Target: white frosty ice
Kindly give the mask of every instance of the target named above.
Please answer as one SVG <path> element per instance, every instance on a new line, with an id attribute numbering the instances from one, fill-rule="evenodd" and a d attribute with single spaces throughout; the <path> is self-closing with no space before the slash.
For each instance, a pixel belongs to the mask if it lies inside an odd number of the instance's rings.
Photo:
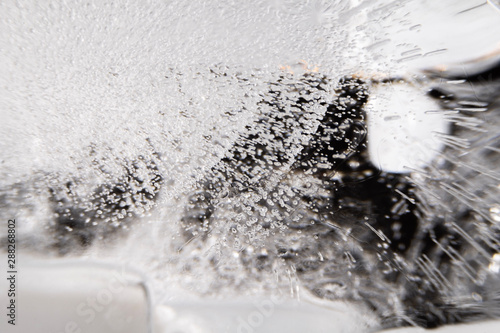
<path id="1" fill-rule="evenodd" d="M 365 109 L 367 113 L 368 139 L 369 157 L 375 165 L 388 172 L 402 173 L 417 169 L 423 168 L 437 156 L 443 145 L 438 135 L 448 133 L 449 124 L 435 102 L 429 98 L 421 87 L 415 87 L 406 83 L 391 82 L 372 87 L 370 96 Z"/>
<path id="2" fill-rule="evenodd" d="M 177 236 L 174 227 L 182 207 L 175 198 L 192 185 L 193 176 L 201 166 L 209 168 L 222 156 L 245 125 L 254 120 L 257 113 L 255 105 L 267 88 L 266 83 L 275 79 L 280 67 L 305 59 L 333 79 L 359 72 L 382 72 L 386 75 L 402 74 L 420 68 L 464 61 L 494 51 L 500 40 L 497 29 L 500 17 L 485 1 L 476 0 L 416 1 L 346 1 L 297 1 L 251 2 L 217 1 L 201 3 L 190 1 L 126 1 L 122 2 L 82 1 L 48 4 L 35 1 L 1 1 L 0 6 L 0 138 L 0 171 L 2 187 L 24 181 L 35 172 L 63 172 L 89 176 L 93 160 L 86 149 L 91 142 L 102 148 L 101 155 L 109 154 L 110 171 L 120 169 L 113 165 L 143 152 L 149 138 L 161 154 L 168 174 L 174 184 L 168 189 L 155 216 L 139 225 L 123 247 L 98 249 L 88 255 L 96 257 L 108 256 L 110 261 L 127 262 L 143 268 L 163 283 L 176 282 L 183 272 L 165 272 L 168 243 Z M 423 101 L 412 88 L 374 87 L 368 119 L 371 159 L 388 171 L 406 172 L 406 167 L 418 167 L 426 164 L 440 147 L 432 133 L 447 132 L 439 113 L 425 113 L 435 106 Z M 21 215 L 33 226 L 48 218 L 46 210 L 38 210 L 34 213 Z M 200 264 L 197 271 L 204 274 L 202 281 L 212 278 Z M 418 155 L 423 139 L 427 149 Z M 244 83 L 239 82 L 237 76 L 249 79 Z M 387 108 L 390 112 L 384 113 L 374 110 Z"/>

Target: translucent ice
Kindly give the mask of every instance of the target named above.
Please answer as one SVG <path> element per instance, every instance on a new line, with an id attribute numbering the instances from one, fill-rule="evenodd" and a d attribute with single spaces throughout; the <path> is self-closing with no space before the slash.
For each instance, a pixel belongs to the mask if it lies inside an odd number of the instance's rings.
<path id="1" fill-rule="evenodd" d="M 398 82 L 382 83 L 371 88 L 370 97 L 366 106 L 368 130 L 368 147 L 370 158 L 375 165 L 388 172 L 408 172 L 425 167 L 438 155 L 443 146 L 438 134 L 445 134 L 449 132 L 449 123 L 436 103 L 425 94 L 425 90 L 402 81 Z"/>
<path id="2" fill-rule="evenodd" d="M 307 294 L 318 303 L 348 300 L 375 313 L 384 326 L 431 325 L 498 316 L 497 277 L 499 172 L 497 73 L 498 13 L 484 1 L 259 1 L 169 2 L 153 0 L 116 2 L 84 1 L 53 3 L 1 1 L 0 6 L 0 105 L 0 206 L 4 214 L 22 221 L 18 231 L 23 251 L 51 256 L 77 257 L 131 265 L 149 274 L 158 303 L 196 296 L 232 298 L 236 295 L 265 295 L 271 290 L 279 290 L 294 298 Z"/>

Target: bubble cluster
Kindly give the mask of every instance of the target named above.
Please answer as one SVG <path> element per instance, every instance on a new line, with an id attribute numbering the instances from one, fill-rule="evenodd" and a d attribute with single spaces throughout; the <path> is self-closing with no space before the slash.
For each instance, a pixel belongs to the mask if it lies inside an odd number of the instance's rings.
<path id="1" fill-rule="evenodd" d="M 377 315 L 384 327 L 411 325 L 428 327 L 499 316 L 500 144 L 498 140 L 499 116 L 499 66 L 494 54 L 463 63 L 488 53 L 499 38 L 492 26 L 499 19 L 491 6 L 471 6 L 470 1 L 399 2 L 346 0 L 305 2 L 299 1 L 206 2 L 153 0 L 104 3 L 93 1 L 53 4 L 1 2 L 0 39 L 5 66 L 0 67 L 2 114 L 0 125 L 0 209 L 19 220 L 19 247 L 28 254 L 107 261 L 144 270 L 154 283 L 154 295 L 192 294 L 210 297 L 265 294 L 275 287 L 298 298 L 305 294 L 325 304 L 347 300 Z M 413 133 L 402 140 L 387 132 L 394 140 L 410 143 L 392 171 L 373 161 L 374 147 L 369 135 L 374 132 L 368 108 L 371 104 L 388 125 L 404 121 L 433 138 L 414 144 Z M 431 110 L 412 104 L 415 91 L 437 108 L 436 113 L 450 131 L 440 131 L 440 123 L 423 132 L 420 113 Z M 415 107 L 402 118 L 386 108 L 405 108 L 408 103 Z M 459 61 L 459 66 L 420 69 Z M 0 231 L 0 244 L 5 243 L 5 234 Z M 412 151 L 422 147 L 424 155 Z"/>
<path id="2" fill-rule="evenodd" d="M 147 157 L 141 156 L 131 161 L 124 160 L 122 174 L 117 177 L 109 176 L 107 180 L 95 187 L 90 186 L 88 181 L 76 179 L 71 179 L 64 183 L 51 181 L 54 185 L 49 187 L 49 198 L 53 210 L 54 221 L 49 225 L 54 233 L 53 246 L 62 254 L 75 251 L 83 247 L 88 247 L 96 240 L 107 240 L 120 230 L 129 228 L 130 219 L 142 217 L 154 206 L 162 184 L 163 178 L 158 168 L 158 156 L 154 154 Z M 95 160 L 95 168 L 103 175 L 107 175 L 105 168 L 106 161 Z"/>
<path id="3" fill-rule="evenodd" d="M 223 262 L 220 258 L 235 252 L 241 268 L 255 278 L 276 269 L 320 298 L 334 300 L 350 300 L 361 304 L 378 313 L 384 326 L 416 325 L 430 327 L 484 317 L 495 317 L 498 310 L 498 299 L 491 289 L 499 278 L 487 268 L 496 267 L 492 259 L 499 249 L 494 218 L 495 206 L 488 206 L 488 202 L 498 197 L 497 188 L 490 192 L 483 192 L 489 178 L 494 177 L 495 163 L 486 161 L 484 146 L 474 151 L 467 145 L 457 146 L 456 142 L 470 142 L 470 134 L 477 140 L 494 140 L 485 138 L 481 126 L 490 126 L 470 114 L 477 111 L 491 118 L 490 125 L 497 122 L 496 109 L 488 107 L 496 97 L 484 96 L 473 103 L 464 86 L 443 84 L 430 90 L 429 96 L 439 101 L 443 110 L 454 110 L 448 119 L 453 129 L 444 149 L 430 165 L 409 174 L 391 173 L 379 169 L 371 163 L 367 151 L 364 105 L 370 97 L 369 83 L 357 78 L 347 77 L 340 80 L 334 89 L 328 91 L 314 83 L 327 79 L 320 77 L 313 81 L 309 75 L 298 83 L 280 88 L 286 93 L 286 101 L 272 89 L 265 103 L 273 107 L 261 115 L 255 125 L 248 126 L 226 156 L 213 168 L 199 185 L 199 191 L 191 197 L 182 221 L 190 249 L 203 246 L 209 237 L 225 240 L 219 245 L 213 268 L 217 275 L 228 265 L 235 265 L 235 261 Z M 311 100 L 325 108 L 313 132 L 304 132 L 301 120 Z M 307 134 L 291 146 L 289 140 L 296 129 Z M 482 167 L 468 159 L 471 154 L 479 154 L 487 166 Z M 315 95 L 318 91 L 331 93 L 335 98 L 319 100 Z M 276 120 L 283 124 L 282 132 L 277 131 Z M 282 118 L 283 110 L 291 110 L 287 118 Z M 234 282 L 226 277 L 224 288 Z M 499 158 L 490 149 L 489 158 Z M 291 127 L 286 119 L 294 119 Z M 445 94 L 441 89 L 451 89 Z"/>

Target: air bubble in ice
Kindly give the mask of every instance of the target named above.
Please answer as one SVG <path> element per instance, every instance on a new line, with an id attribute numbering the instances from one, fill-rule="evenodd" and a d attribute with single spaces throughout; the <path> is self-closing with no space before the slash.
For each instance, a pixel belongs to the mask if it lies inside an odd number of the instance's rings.
<path id="1" fill-rule="evenodd" d="M 492 256 L 491 261 L 488 268 L 489 268 L 490 271 L 494 273 L 500 273 L 500 253 L 497 253 Z"/>
<path id="2" fill-rule="evenodd" d="M 489 209 L 490 216 L 494 222 L 500 222 L 500 205 L 494 205 Z"/>

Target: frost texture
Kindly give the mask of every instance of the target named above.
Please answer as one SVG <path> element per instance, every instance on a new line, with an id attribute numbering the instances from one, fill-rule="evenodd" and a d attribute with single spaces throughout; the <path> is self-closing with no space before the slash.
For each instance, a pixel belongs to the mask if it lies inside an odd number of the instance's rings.
<path id="1" fill-rule="evenodd" d="M 52 256 L 85 256 L 133 265 L 148 272 L 154 281 L 156 295 L 179 288 L 204 296 L 255 295 L 278 287 L 296 297 L 302 289 L 323 300 L 348 300 L 375 312 L 384 326 L 418 325 L 429 326 L 499 316 L 499 160 L 498 67 L 490 61 L 478 63 L 469 74 L 433 71 L 417 74 L 430 88 L 429 97 L 437 100 L 454 130 L 441 138 L 446 147 L 429 166 L 406 175 L 386 173 L 371 164 L 367 153 L 365 104 L 377 79 L 362 71 L 405 72 L 410 61 L 456 54 L 412 38 L 429 27 L 407 12 L 419 4 L 352 1 L 305 2 L 295 1 L 224 3 L 202 6 L 193 1 L 105 4 L 86 1 L 72 6 L 0 3 L 2 58 L 2 121 L 0 204 L 3 212 L 23 222 L 19 230 L 22 249 Z M 392 28 L 406 33 L 387 37 Z M 409 82 L 391 78 L 396 85 Z"/>

